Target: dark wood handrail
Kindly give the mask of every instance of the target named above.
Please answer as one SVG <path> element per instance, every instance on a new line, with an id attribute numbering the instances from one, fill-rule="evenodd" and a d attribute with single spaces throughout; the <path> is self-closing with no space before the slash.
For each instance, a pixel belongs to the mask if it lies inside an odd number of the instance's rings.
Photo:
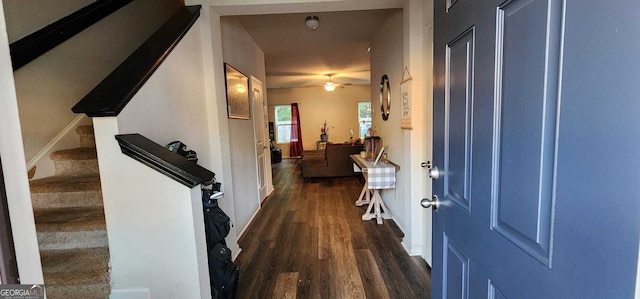
<path id="1" fill-rule="evenodd" d="M 121 64 L 79 102 L 71 109 L 75 113 L 84 113 L 91 117 L 117 116 L 131 99 L 172 51 L 196 21 L 200 14 L 201 5 L 184 7 L 179 10 Z"/>
<path id="2" fill-rule="evenodd" d="M 13 69 L 15 71 L 50 50 L 119 9 L 133 0 L 99 0 L 82 8 L 75 12 L 21 39 L 10 44 L 10 51 Z"/>
<path id="3" fill-rule="evenodd" d="M 139 134 L 126 134 L 115 136 L 121 148 L 122 153 L 152 168 L 186 186 L 190 188 L 194 187 L 200 184 L 206 184 L 215 178 L 215 174 L 207 169 L 193 162 L 182 156 L 177 154 Z"/>

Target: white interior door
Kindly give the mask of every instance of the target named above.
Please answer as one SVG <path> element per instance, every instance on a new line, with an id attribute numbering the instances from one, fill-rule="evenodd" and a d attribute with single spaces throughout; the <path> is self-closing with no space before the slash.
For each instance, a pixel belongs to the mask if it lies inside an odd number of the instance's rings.
<path id="1" fill-rule="evenodd" d="M 251 76 L 251 91 L 254 115 L 253 119 L 254 123 L 254 128 L 256 152 L 256 156 L 258 175 L 258 186 L 260 197 L 260 201 L 264 200 L 268 194 L 267 165 L 269 165 L 267 158 L 269 157 L 268 152 L 268 139 L 265 137 L 268 131 L 266 129 L 267 122 L 264 116 L 264 107 L 262 83 L 258 78 Z"/>

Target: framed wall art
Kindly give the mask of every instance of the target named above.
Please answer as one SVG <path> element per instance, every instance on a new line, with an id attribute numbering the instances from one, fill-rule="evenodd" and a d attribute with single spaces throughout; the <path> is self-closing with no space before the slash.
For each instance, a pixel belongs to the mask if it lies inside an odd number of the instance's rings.
<path id="1" fill-rule="evenodd" d="M 401 129 L 412 129 L 411 110 L 411 84 L 412 78 L 407 67 L 405 67 L 403 74 L 403 79 L 401 82 Z"/>
<path id="2" fill-rule="evenodd" d="M 225 63 L 226 96 L 227 102 L 228 117 L 235 119 L 251 119 L 251 108 L 249 94 L 249 90 L 248 77 L 228 64 Z"/>

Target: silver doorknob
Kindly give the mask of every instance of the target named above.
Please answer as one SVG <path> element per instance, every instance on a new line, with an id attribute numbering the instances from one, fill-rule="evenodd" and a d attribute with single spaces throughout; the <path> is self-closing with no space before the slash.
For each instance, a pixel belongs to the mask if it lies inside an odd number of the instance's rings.
<path id="1" fill-rule="evenodd" d="M 429 177 L 433 180 L 437 180 L 440 176 L 440 172 L 438 167 L 434 165 L 430 170 L 429 168 L 429 173 L 428 171 Z"/>
<path id="2" fill-rule="evenodd" d="M 421 201 L 421 205 L 423 208 L 427 208 L 431 207 L 435 212 L 437 210 L 440 204 L 438 200 L 437 195 L 433 195 L 432 198 L 433 199 L 423 198 Z"/>

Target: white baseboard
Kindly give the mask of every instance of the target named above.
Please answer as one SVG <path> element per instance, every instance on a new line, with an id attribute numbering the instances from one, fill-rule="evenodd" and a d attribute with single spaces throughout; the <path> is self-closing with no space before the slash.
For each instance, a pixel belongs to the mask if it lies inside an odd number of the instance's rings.
<path id="1" fill-rule="evenodd" d="M 30 169 L 37 164 L 37 162 L 41 159 L 55 147 L 55 145 L 74 129 L 75 129 L 80 122 L 86 117 L 83 113 L 75 118 L 61 131 L 40 151 L 27 163 L 27 169 Z"/>
<path id="2" fill-rule="evenodd" d="M 236 243 L 234 247 L 234 248 L 231 249 L 232 255 L 232 260 L 236 261 L 235 260 L 241 252 L 243 250 L 238 246 L 240 245 Z"/>
<path id="3" fill-rule="evenodd" d="M 275 190 L 273 184 L 270 184 L 267 189 L 267 197 L 271 195 Z"/>
<path id="4" fill-rule="evenodd" d="M 410 256 L 418 256 L 422 257 L 424 252 L 423 251 L 423 247 L 421 246 L 411 246 L 409 251 L 408 252 Z"/>
<path id="5" fill-rule="evenodd" d="M 111 293 L 109 297 L 111 299 L 151 299 L 151 293 L 150 289 L 146 288 L 129 288 L 127 289 L 112 289 Z"/>
<path id="6" fill-rule="evenodd" d="M 252 222 L 260 210 L 261 208 L 260 204 L 245 224 L 240 230 L 238 230 L 237 236 L 237 240 L 239 240 L 245 232 L 246 230 Z"/>

